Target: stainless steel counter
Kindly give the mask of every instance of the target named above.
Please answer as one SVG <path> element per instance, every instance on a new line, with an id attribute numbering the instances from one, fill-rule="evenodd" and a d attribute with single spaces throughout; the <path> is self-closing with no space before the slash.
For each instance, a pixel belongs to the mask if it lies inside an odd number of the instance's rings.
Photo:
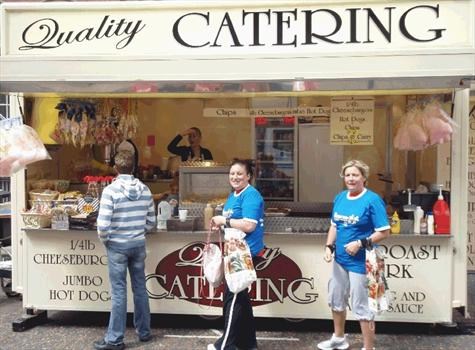
<path id="1" fill-rule="evenodd" d="M 411 238 L 418 239 L 422 238 L 427 239 L 449 239 L 453 237 L 453 235 L 443 234 L 434 235 L 420 234 L 398 234 L 394 235 L 390 235 L 388 239 L 402 239 Z M 285 235 L 312 236 L 326 236 L 327 232 L 308 231 L 302 232 L 283 231 L 281 229 L 276 231 L 267 231 L 266 229 L 265 235 L 276 235 L 281 236 Z M 200 235 L 206 237 L 208 231 L 201 230 L 193 231 L 175 231 L 159 230 L 155 230 L 148 233 L 148 235 L 164 234 L 177 235 L 194 235 L 192 236 Z M 42 228 L 38 229 L 32 228 L 25 228 L 24 231 L 27 232 L 64 232 L 65 235 L 72 232 L 81 232 L 88 233 L 96 235 L 98 231 L 92 230 L 55 230 L 48 228 Z"/>

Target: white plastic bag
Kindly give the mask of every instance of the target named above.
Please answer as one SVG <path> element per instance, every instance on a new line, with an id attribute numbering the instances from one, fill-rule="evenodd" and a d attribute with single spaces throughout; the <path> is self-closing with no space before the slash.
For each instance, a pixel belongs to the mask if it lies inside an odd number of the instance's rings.
<path id="1" fill-rule="evenodd" d="M 221 236 L 218 231 L 219 246 L 211 242 L 211 229 L 208 233 L 206 243 L 203 250 L 202 265 L 203 274 L 210 285 L 216 288 L 222 283 L 224 275 L 223 260 L 223 256 L 221 250 Z"/>
<path id="2" fill-rule="evenodd" d="M 387 281 L 385 277 L 385 254 L 381 247 L 375 247 L 370 250 L 366 250 L 366 273 L 368 284 L 368 301 L 370 310 L 377 314 L 381 313 L 388 310 L 391 302 L 391 295 L 388 288 Z"/>
<path id="3" fill-rule="evenodd" d="M 223 265 L 223 258 L 221 250 L 217 244 L 211 243 L 207 243 L 204 248 L 203 253 L 203 262 L 202 260 L 203 268 L 203 273 L 205 277 L 209 284 L 215 288 L 219 286 L 222 283 L 224 274 Z"/>
<path id="4" fill-rule="evenodd" d="M 231 228 L 225 228 L 224 264 L 224 270 L 226 282 L 230 291 L 236 294 L 249 287 L 257 278 L 256 272 L 253 265 L 252 258 L 249 247 L 244 238 L 245 237 L 245 233 L 239 230 Z"/>
<path id="5" fill-rule="evenodd" d="M 21 118 L 0 119 L 0 176 L 9 177 L 15 172 L 34 162 L 46 159 L 51 159 L 43 143 L 34 129 L 26 125 L 21 124 Z"/>

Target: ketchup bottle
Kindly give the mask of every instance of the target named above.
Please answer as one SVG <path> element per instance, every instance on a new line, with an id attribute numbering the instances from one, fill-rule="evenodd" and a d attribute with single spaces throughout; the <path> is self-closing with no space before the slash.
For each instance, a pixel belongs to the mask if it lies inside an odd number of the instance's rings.
<path id="1" fill-rule="evenodd" d="M 437 201 L 434 203 L 433 208 L 434 222 L 435 230 L 435 234 L 450 234 L 450 211 L 448 203 L 444 199 L 442 193 L 442 186 L 444 185 L 439 185 L 439 193 Z"/>

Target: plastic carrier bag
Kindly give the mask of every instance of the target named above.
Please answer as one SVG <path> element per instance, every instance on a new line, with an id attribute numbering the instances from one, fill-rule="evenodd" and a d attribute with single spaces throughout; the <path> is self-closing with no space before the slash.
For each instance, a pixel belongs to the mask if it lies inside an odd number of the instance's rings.
<path id="1" fill-rule="evenodd" d="M 381 247 L 374 247 L 370 250 L 366 250 L 366 273 L 368 285 L 368 302 L 370 310 L 377 314 L 381 313 L 388 310 L 391 302 L 391 296 L 385 276 L 385 253 Z"/>
<path id="2" fill-rule="evenodd" d="M 22 124 L 22 120 L 20 117 L 6 118 L 0 115 L 0 177 L 8 177 L 19 170 L 34 162 L 51 158 L 35 130 L 27 125 Z"/>
<path id="3" fill-rule="evenodd" d="M 203 258 L 202 262 L 203 274 L 210 285 L 216 288 L 222 283 L 224 275 L 223 262 L 223 257 L 220 246 L 221 246 L 221 239 L 220 234 L 218 231 L 219 241 L 219 246 L 216 244 L 210 242 L 211 236 L 211 232 L 210 230 L 207 236 L 207 241 L 204 247 L 203 252 Z"/>
<path id="4" fill-rule="evenodd" d="M 236 294 L 249 287 L 257 278 L 256 272 L 253 265 L 252 258 L 249 247 L 244 238 L 246 233 L 233 228 L 225 228 L 224 262 L 224 270 L 226 282 L 230 291 Z"/>

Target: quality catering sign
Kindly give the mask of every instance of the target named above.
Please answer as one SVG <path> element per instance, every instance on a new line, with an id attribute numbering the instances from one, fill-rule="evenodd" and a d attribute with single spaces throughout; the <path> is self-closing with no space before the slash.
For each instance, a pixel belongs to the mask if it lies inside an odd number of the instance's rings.
<path id="1" fill-rule="evenodd" d="M 400 1 L 389 4 L 385 1 L 375 2 L 349 1 L 338 3 L 326 1 L 298 2 L 298 6 L 292 6 L 287 2 L 239 2 L 226 4 L 197 2 L 193 3 L 173 2 L 128 2 L 112 4 L 98 3 L 76 3 L 18 4 L 10 3 L 2 5 L 2 55 L 90 56 L 103 55 L 150 55 L 163 57 L 180 55 L 205 57 L 209 56 L 263 54 L 295 55 L 320 53 L 377 52 L 429 49 L 439 50 L 474 47 L 470 30 L 473 1 Z"/>
<path id="2" fill-rule="evenodd" d="M 192 242 L 170 253 L 159 261 L 155 273 L 147 275 L 147 290 L 151 299 L 182 300 L 197 304 L 221 307 L 223 303 L 223 284 L 215 289 L 207 283 L 202 274 L 201 268 L 204 244 L 203 242 Z M 282 253 L 281 248 L 267 248 L 261 260 L 255 267 L 258 277 L 257 281 L 252 285 L 249 293 L 254 306 L 258 306 L 273 303 L 283 304 L 286 297 L 292 303 L 302 304 L 310 304 L 315 302 L 319 295 L 314 291 L 315 282 L 314 278 L 308 278 L 304 277 L 298 265 L 291 259 Z"/>

